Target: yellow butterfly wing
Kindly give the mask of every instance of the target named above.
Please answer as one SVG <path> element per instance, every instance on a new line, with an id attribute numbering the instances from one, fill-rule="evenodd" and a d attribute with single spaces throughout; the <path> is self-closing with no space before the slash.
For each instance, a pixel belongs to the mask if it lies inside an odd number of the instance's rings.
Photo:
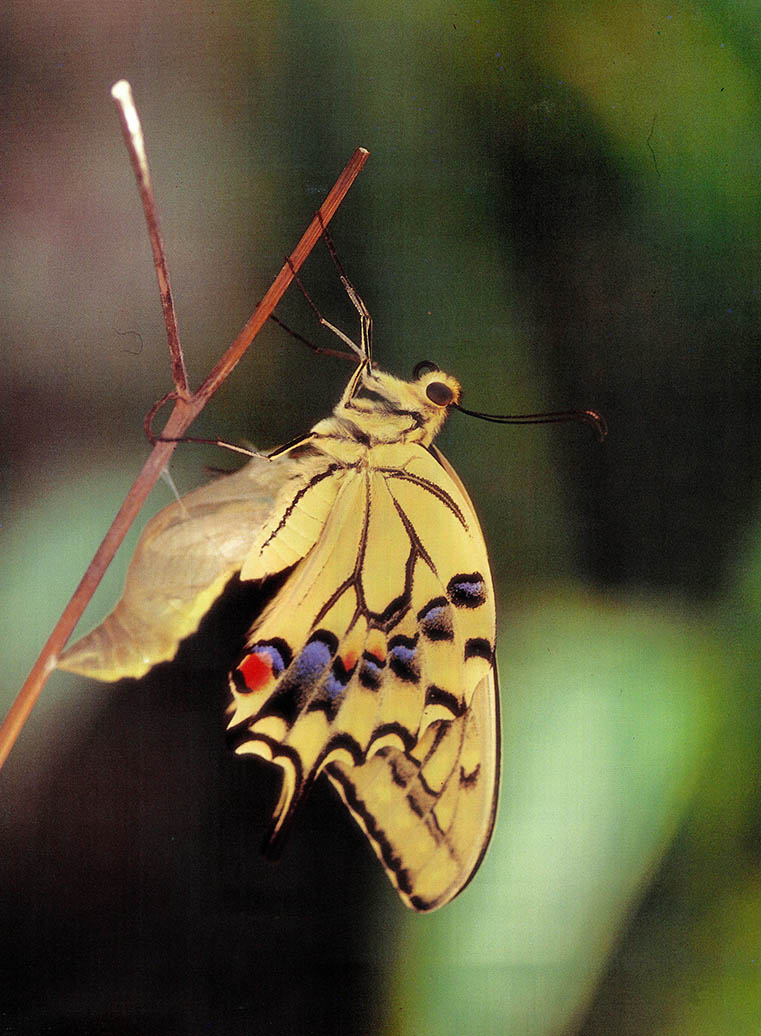
<path id="1" fill-rule="evenodd" d="M 240 570 L 249 551 L 278 504 L 284 485 L 299 484 L 314 473 L 291 457 L 270 460 L 256 456 L 238 472 L 220 478 L 192 492 L 162 510 L 150 521 L 143 533 L 128 570 L 124 594 L 108 618 L 59 656 L 58 668 L 106 681 L 143 676 L 153 665 L 173 658 L 182 639 L 194 632 L 205 614 L 233 575 Z"/>
<path id="2" fill-rule="evenodd" d="M 299 802 L 323 768 L 368 837 L 405 903 L 418 911 L 444 905 L 466 885 L 486 851 L 495 816 L 499 773 L 499 724 L 494 663 L 494 595 L 483 538 L 467 494 L 444 459 L 417 444 L 385 444 L 370 450 L 370 464 L 336 471 L 334 502 L 314 547 L 252 627 L 246 653 L 233 672 L 230 733 L 237 750 L 261 756 L 284 769 L 283 787 L 275 815 L 272 845 L 276 845 Z M 278 536 L 294 538 L 304 517 L 291 507 L 289 518 L 264 537 L 264 550 L 276 549 Z"/>
<path id="3" fill-rule="evenodd" d="M 430 911 L 448 903 L 470 882 L 487 851 L 496 816 L 499 772 L 498 711 L 495 671 L 479 682 L 467 712 L 453 721 L 432 727 L 414 751 L 407 753 L 390 747 L 382 750 L 360 766 L 350 767 L 335 761 L 325 771 L 374 849 L 405 904 L 420 912 Z"/>
<path id="4" fill-rule="evenodd" d="M 369 840 L 405 904 L 419 911 L 429 911 L 448 903 L 470 882 L 486 853 L 496 818 L 500 777 L 501 737 L 496 664 L 494 660 L 477 684 L 468 708 L 456 718 L 432 725 L 413 752 L 406 753 L 389 746 L 360 766 L 350 767 L 336 761 L 325 771 Z M 460 506 L 467 514 L 473 537 L 482 541 L 480 526 L 466 490 L 449 463 L 435 446 L 428 448 L 460 491 Z"/>

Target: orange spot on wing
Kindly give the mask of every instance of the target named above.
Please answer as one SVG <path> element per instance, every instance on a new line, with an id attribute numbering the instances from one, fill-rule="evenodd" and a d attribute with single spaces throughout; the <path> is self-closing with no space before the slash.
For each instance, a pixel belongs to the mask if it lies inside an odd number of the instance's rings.
<path id="1" fill-rule="evenodd" d="M 385 640 L 381 635 L 377 633 L 371 633 L 366 646 L 366 650 L 367 654 L 372 655 L 378 665 L 382 667 L 385 663 L 386 659 L 386 647 Z"/>
<path id="2" fill-rule="evenodd" d="M 242 674 L 246 685 L 251 691 L 261 690 L 273 677 L 271 661 L 265 656 L 252 651 L 240 664 L 238 668 Z"/>

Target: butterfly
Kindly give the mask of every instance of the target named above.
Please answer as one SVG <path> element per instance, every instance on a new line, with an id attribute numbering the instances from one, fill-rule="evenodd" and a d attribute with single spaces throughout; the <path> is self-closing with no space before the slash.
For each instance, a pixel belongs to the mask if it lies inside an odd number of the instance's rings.
<path id="1" fill-rule="evenodd" d="M 356 367 L 336 408 L 307 434 L 178 500 L 151 520 L 139 541 L 120 602 L 103 623 L 60 656 L 58 667 L 102 680 L 138 677 L 175 654 L 231 580 L 277 586 L 260 612 L 252 617 L 244 652 L 231 668 L 228 735 L 237 753 L 257 755 L 282 769 L 282 784 L 268 844 L 275 853 L 298 807 L 321 772 L 325 774 L 368 839 L 403 902 L 415 911 L 431 911 L 449 902 L 469 883 L 485 855 L 495 822 L 500 774 L 500 728 L 495 649 L 495 599 L 486 546 L 473 505 L 455 471 L 432 442 L 461 396 L 459 382 L 430 363 L 419 363 L 410 382 L 376 368 L 371 355 L 372 322 L 365 305 L 341 272 L 343 284 L 360 315 L 360 345 L 324 320 L 356 354 Z"/>

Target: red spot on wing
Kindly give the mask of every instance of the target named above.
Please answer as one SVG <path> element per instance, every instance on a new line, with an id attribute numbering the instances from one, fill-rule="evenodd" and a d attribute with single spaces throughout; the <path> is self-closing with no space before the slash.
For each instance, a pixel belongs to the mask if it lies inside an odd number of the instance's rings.
<path id="1" fill-rule="evenodd" d="M 352 672 L 356 665 L 357 660 L 357 656 L 356 652 L 348 652 L 343 658 L 343 664 L 346 671 L 348 673 Z"/>
<path id="2" fill-rule="evenodd" d="M 261 690 L 272 678 L 273 674 L 271 661 L 267 655 L 252 652 L 241 662 L 238 668 L 242 674 L 246 685 L 251 691 Z"/>

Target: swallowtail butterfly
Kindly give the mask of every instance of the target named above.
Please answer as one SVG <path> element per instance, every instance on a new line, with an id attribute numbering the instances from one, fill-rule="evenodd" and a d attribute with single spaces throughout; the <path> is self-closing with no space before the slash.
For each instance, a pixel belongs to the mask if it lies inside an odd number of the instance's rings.
<path id="1" fill-rule="evenodd" d="M 378 370 L 371 358 L 371 319 L 355 290 L 341 277 L 361 317 L 361 345 L 338 333 L 357 355 L 357 365 L 338 405 L 306 435 L 193 492 L 160 512 L 146 527 L 131 563 L 123 597 L 105 621 L 61 656 L 58 667 L 106 681 L 142 676 L 156 663 L 171 659 L 231 579 L 265 581 L 277 576 L 279 589 L 251 622 L 245 651 L 231 669 L 228 731 L 238 752 L 258 755 L 282 768 L 282 787 L 273 818 L 272 846 L 280 840 L 296 807 L 320 773 L 325 773 L 366 835 L 407 907 L 428 912 L 452 900 L 473 877 L 489 845 L 496 813 L 500 765 L 500 733 L 495 651 L 495 600 L 487 552 L 475 510 L 458 476 L 432 442 L 462 393 L 456 380 L 428 363 L 419 364 L 411 382 Z"/>

